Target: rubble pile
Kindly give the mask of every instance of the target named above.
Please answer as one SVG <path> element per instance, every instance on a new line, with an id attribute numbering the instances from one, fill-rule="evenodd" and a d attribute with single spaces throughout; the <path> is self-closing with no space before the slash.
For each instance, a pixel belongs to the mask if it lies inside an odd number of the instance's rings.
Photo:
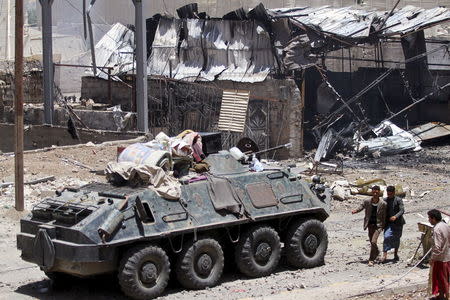
<path id="1" fill-rule="evenodd" d="M 32 185 L 24 185 L 25 209 L 27 210 L 31 210 L 33 206 L 37 204 L 45 198 L 55 196 L 55 192 L 63 187 L 68 186 L 81 186 L 87 184 L 88 182 L 84 180 L 74 177 L 66 177 L 62 178 L 58 178 L 53 181 L 49 181 Z M 0 187 L 0 206 L 7 209 L 14 207 L 15 190 L 14 185 L 10 185 L 6 187 Z"/>

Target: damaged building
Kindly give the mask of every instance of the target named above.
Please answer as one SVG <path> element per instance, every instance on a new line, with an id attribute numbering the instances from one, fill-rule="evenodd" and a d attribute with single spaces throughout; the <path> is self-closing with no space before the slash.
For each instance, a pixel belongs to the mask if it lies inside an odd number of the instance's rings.
<path id="1" fill-rule="evenodd" d="M 448 122 L 449 93 L 445 89 L 448 79 L 448 66 L 447 39 L 425 39 L 424 30 L 449 21 L 450 13 L 446 8 L 425 9 L 409 6 L 389 11 L 362 10 L 350 7 L 334 8 L 328 6 L 267 9 L 261 4 L 250 10 L 238 9 L 218 18 L 213 18 L 200 11 L 195 3 L 177 9 L 178 17 L 156 15 L 147 21 L 150 131 L 156 132 L 162 130 L 174 135 L 187 127 L 199 131 L 223 131 L 224 145 L 231 146 L 244 136 L 253 139 L 261 149 L 290 141 L 294 147 L 279 153 L 281 158 L 300 156 L 304 148 L 316 147 L 326 130 L 331 128 L 340 133 L 354 123 L 366 132 L 387 118 L 404 128 L 431 121 Z M 124 81 L 113 94 L 110 104 L 120 103 L 126 108 L 134 109 L 133 99 L 129 97 L 132 86 L 133 61 L 130 55 L 117 55 L 133 47 L 132 30 L 118 23 L 107 35 L 119 38 L 113 42 L 109 37 L 97 43 L 96 54 L 102 62 L 101 66 L 114 66 L 113 72 Z M 105 89 L 107 82 L 98 78 L 106 75 L 101 73 L 96 77 L 83 77 L 83 97 L 106 101 Z M 220 124 L 220 109 L 226 97 L 235 104 L 244 98 L 248 100 L 244 105 L 232 105 L 235 109 L 226 112 L 246 116 L 245 126 L 236 131 L 231 117 L 228 124 Z M 431 93 L 424 101 L 418 101 Z"/>
<path id="2" fill-rule="evenodd" d="M 448 33 L 445 24 L 450 18 L 450 12 L 445 7 L 421 8 L 393 3 L 392 7 L 381 7 L 372 3 L 364 6 L 344 7 L 295 5 L 295 3 L 281 4 L 284 8 L 275 8 L 275 3 L 262 3 L 250 9 L 241 8 L 217 17 L 219 9 L 212 12 L 209 7 L 200 2 L 179 7 L 174 17 L 168 12 L 147 19 L 148 128 L 152 134 L 162 131 L 172 136 L 187 128 L 202 132 L 221 132 L 223 148 L 229 148 L 245 136 L 254 141 L 261 149 L 291 142 L 292 148 L 277 151 L 276 158 L 297 157 L 303 155 L 303 150 L 317 147 L 326 132 L 332 130 L 339 138 L 333 144 L 344 144 L 353 139 L 355 132 L 367 134 L 383 121 L 389 120 L 405 129 L 431 121 L 449 123 L 449 92 L 445 89 L 448 82 Z M 132 132 L 135 128 L 133 124 L 137 109 L 135 76 L 136 72 L 134 26 L 116 23 L 98 42 L 92 49 L 93 67 L 79 66 L 91 74 L 82 78 L 81 99 L 92 99 L 98 107 L 115 107 L 98 118 L 82 110 L 72 114 L 65 109 L 66 104 L 74 107 L 57 90 L 55 94 L 63 110 L 56 109 L 54 125 L 65 126 L 69 117 L 79 127 Z M 29 122 L 35 124 L 43 123 L 43 109 Z M 2 118 L 8 122 L 12 121 L 12 109 Z"/>

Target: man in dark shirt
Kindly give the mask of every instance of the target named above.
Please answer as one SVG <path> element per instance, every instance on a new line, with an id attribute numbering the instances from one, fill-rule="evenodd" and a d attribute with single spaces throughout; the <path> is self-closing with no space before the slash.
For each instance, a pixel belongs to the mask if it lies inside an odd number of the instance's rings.
<path id="1" fill-rule="evenodd" d="M 368 233 L 369 239 L 371 246 L 368 265 L 373 267 L 374 261 L 377 257 L 379 253 L 377 242 L 379 236 L 385 225 L 386 217 L 386 204 L 380 197 L 380 186 L 372 186 L 372 198 L 364 201 L 357 209 L 352 211 L 352 214 L 355 214 L 365 209 L 364 226 L 363 224 L 364 230 L 368 228 Z"/>
<path id="2" fill-rule="evenodd" d="M 402 235 L 403 225 L 406 223 L 403 216 L 404 212 L 404 207 L 403 202 L 401 198 L 395 196 L 395 186 L 387 186 L 387 197 L 385 200 L 387 208 L 386 219 L 386 225 L 384 233 L 383 252 L 383 256 L 381 262 L 385 262 L 387 257 L 387 253 L 390 249 L 394 249 L 394 260 L 397 261 L 399 260 L 398 251 L 400 243 L 400 239 Z"/>

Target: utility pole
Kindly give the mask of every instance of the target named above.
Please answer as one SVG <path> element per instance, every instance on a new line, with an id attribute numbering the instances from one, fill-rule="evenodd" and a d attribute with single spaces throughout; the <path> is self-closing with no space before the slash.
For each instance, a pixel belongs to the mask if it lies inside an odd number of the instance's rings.
<path id="1" fill-rule="evenodd" d="M 43 85 L 44 95 L 44 123 L 51 125 L 53 124 L 54 101 L 53 88 L 54 77 L 53 62 L 52 34 L 52 5 L 54 0 L 39 0 L 41 5 L 42 19 L 42 35 L 43 57 L 43 76 L 44 81 Z"/>
<path id="2" fill-rule="evenodd" d="M 23 0 L 16 0 L 15 13 L 15 86 L 14 90 L 15 100 L 15 207 L 17 211 L 24 211 L 24 173 L 23 149 L 24 141 L 23 143 L 24 131 L 23 118 L 24 114 L 23 109 L 23 29 L 24 25 L 23 4 Z"/>
<path id="3" fill-rule="evenodd" d="M 144 22 L 143 11 L 143 0 L 132 0 L 135 7 L 135 28 L 136 66 L 136 99 L 137 121 L 137 130 L 143 132 L 148 132 L 148 111 L 147 66 L 147 52 L 146 29 L 146 22 Z"/>

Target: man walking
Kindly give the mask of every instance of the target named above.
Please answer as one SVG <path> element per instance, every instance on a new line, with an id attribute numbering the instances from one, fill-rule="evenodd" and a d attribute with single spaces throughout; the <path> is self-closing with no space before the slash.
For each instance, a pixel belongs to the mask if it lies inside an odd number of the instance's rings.
<path id="1" fill-rule="evenodd" d="M 386 214 L 386 225 L 384 233 L 383 252 L 383 256 L 380 262 L 385 262 L 387 258 L 387 252 L 392 249 L 394 249 L 394 261 L 399 261 L 398 251 L 400 244 L 400 239 L 402 235 L 403 225 L 406 223 L 403 216 L 404 212 L 404 207 L 403 202 L 401 198 L 395 196 L 395 186 L 388 186 L 386 190 L 387 192 L 387 197 L 385 200 L 387 209 Z"/>
<path id="2" fill-rule="evenodd" d="M 356 214 L 364 209 L 365 211 L 364 224 L 363 223 L 364 230 L 368 229 L 368 233 L 369 239 L 371 246 L 368 265 L 373 267 L 374 261 L 377 257 L 379 253 L 377 242 L 379 236 L 382 230 L 385 226 L 386 216 L 386 204 L 380 197 L 380 186 L 372 186 L 372 198 L 364 201 L 357 209 L 352 211 L 352 214 Z"/>
<path id="3" fill-rule="evenodd" d="M 434 209 L 427 212 L 429 221 L 434 226 L 433 233 L 433 238 L 434 246 L 433 244 L 430 264 L 432 264 L 432 293 L 435 299 L 449 299 L 449 287 L 450 265 L 450 226 L 442 221 L 442 215 L 438 210 Z"/>

